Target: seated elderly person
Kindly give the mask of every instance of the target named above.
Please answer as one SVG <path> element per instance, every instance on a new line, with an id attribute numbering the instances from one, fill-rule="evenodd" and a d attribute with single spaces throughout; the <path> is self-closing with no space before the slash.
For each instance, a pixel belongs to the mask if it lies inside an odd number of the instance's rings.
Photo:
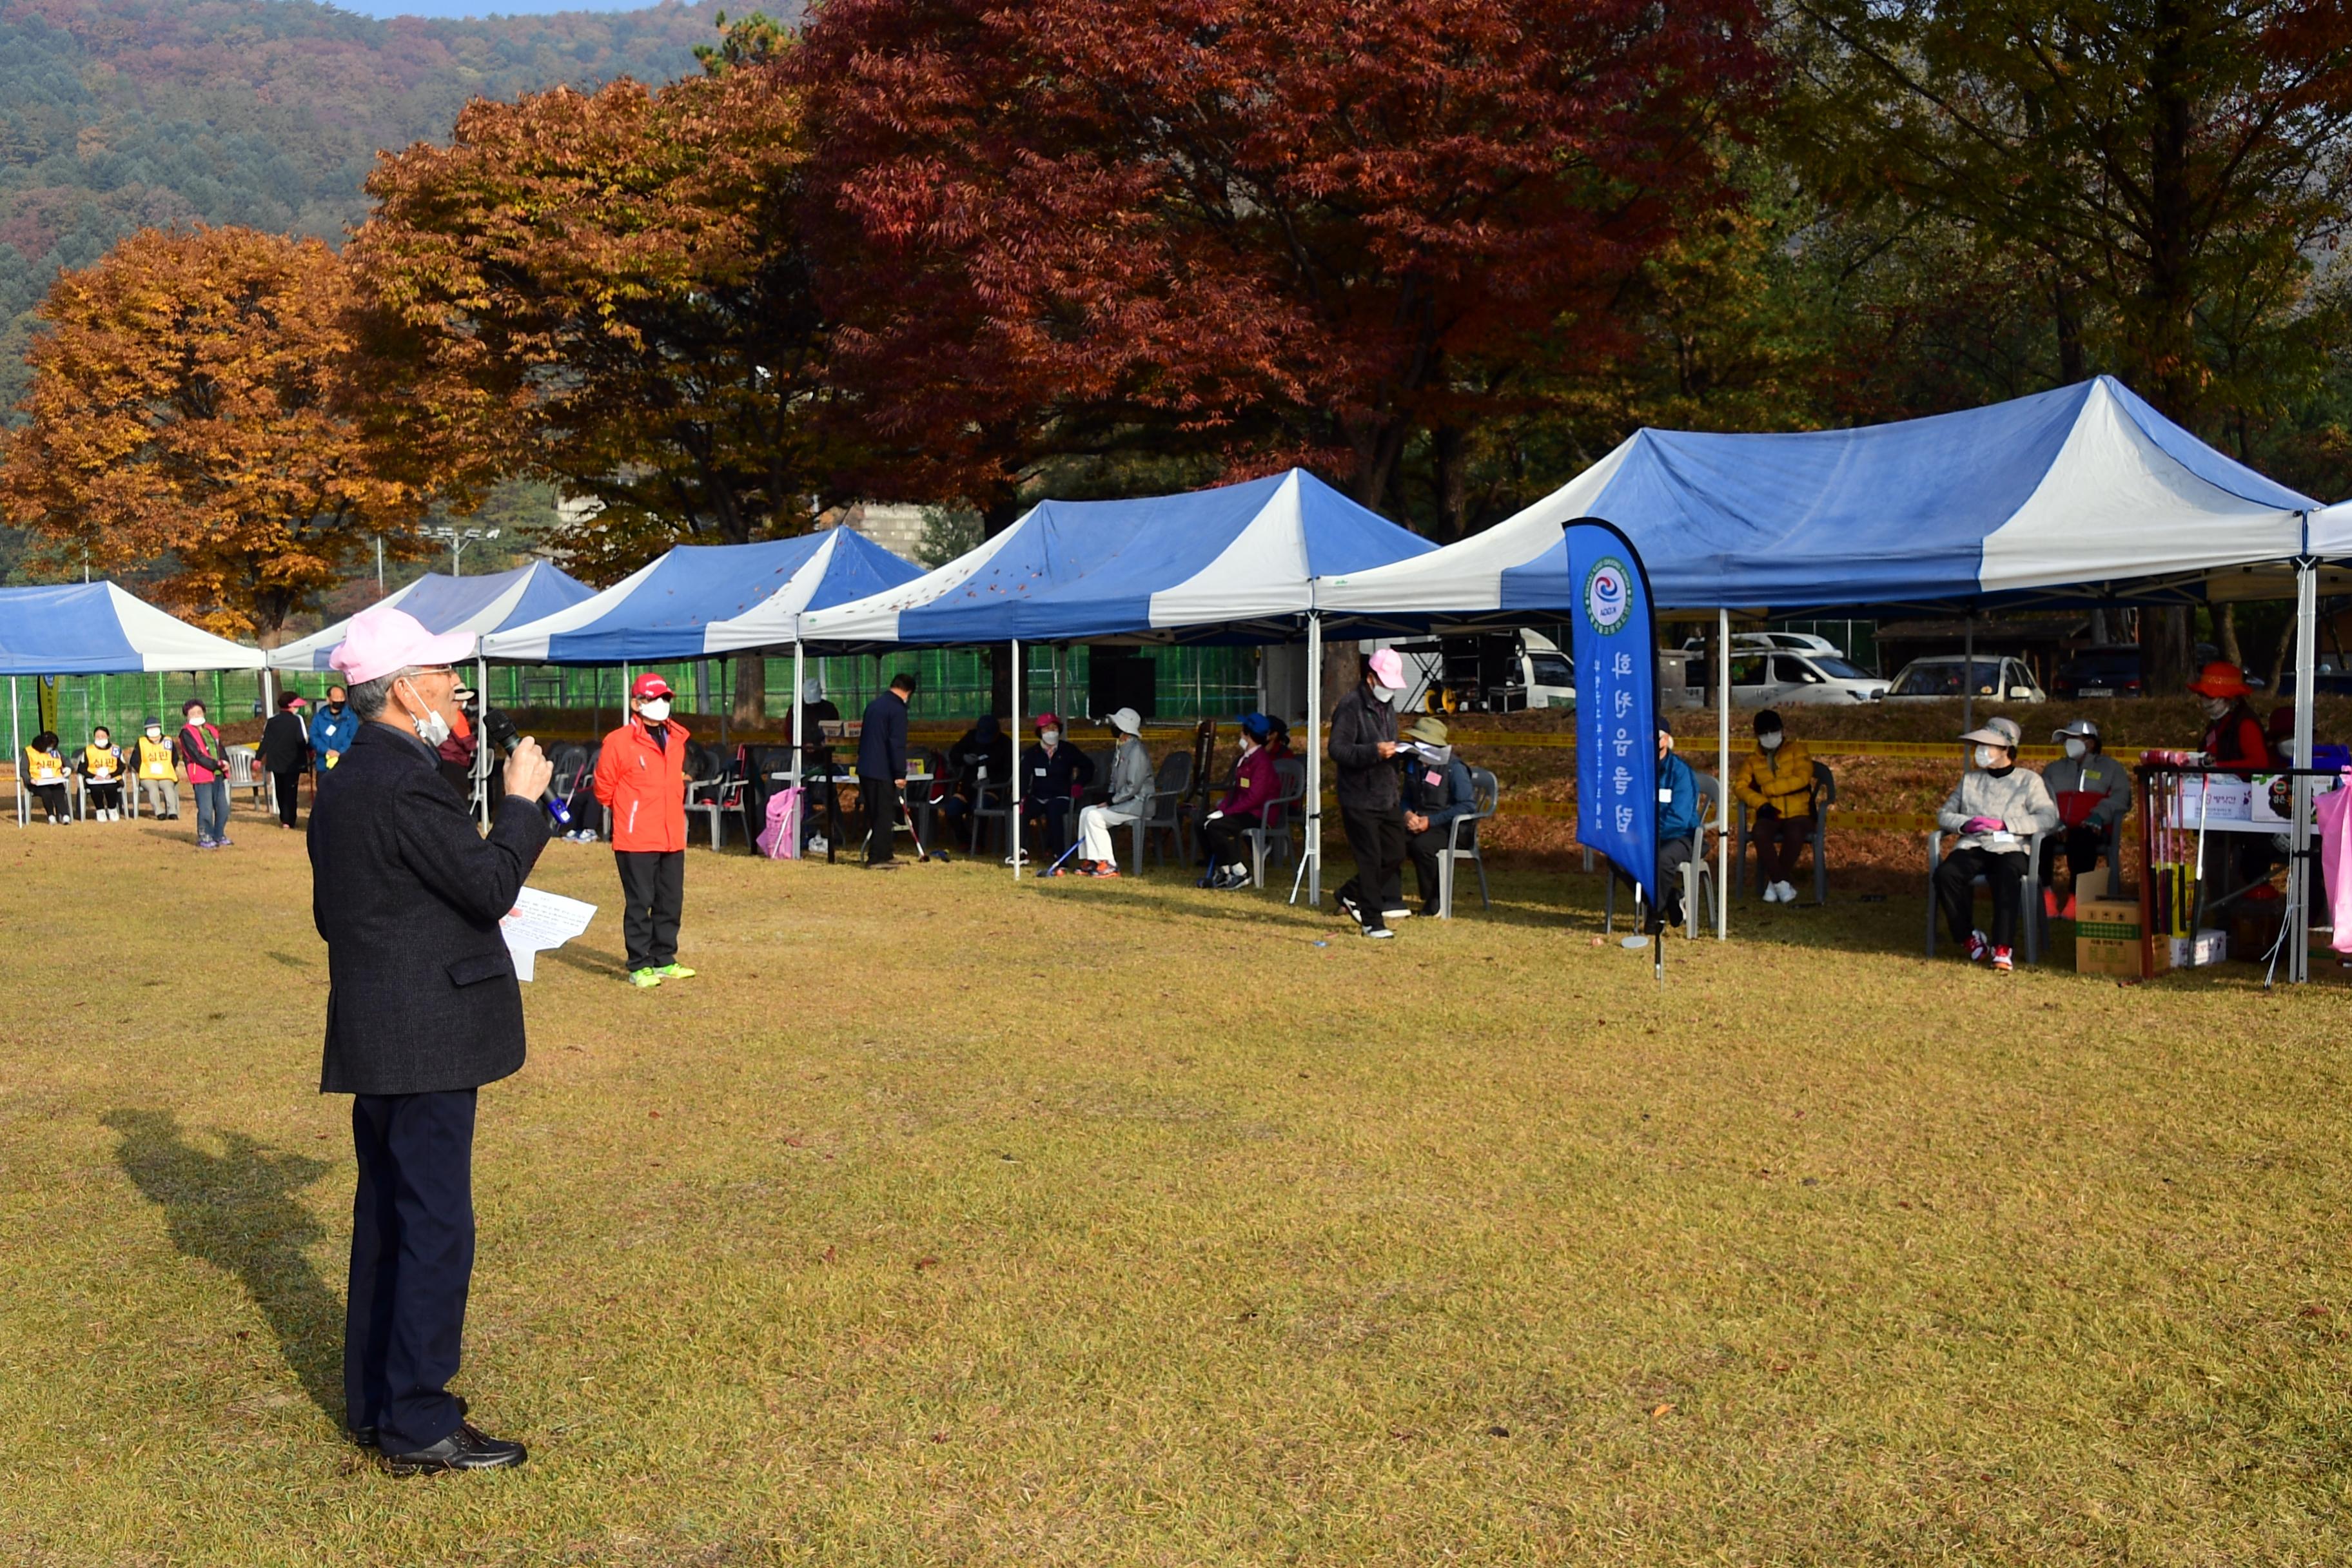
<path id="1" fill-rule="evenodd" d="M 2098 856 L 2115 836 L 2121 819 L 2133 808 L 2132 773 L 2121 763 L 2104 757 L 2098 726 L 2088 719 L 2078 719 L 2053 732 L 2053 739 L 2063 746 L 2065 754 L 2042 769 L 2042 781 L 2058 812 L 2070 875 L 2078 880 L 2095 868 Z M 2045 852 L 2040 869 L 2045 910 L 2053 916 L 2072 919 L 2076 904 L 2071 893 L 2062 909 L 2056 902 L 2053 883 L 2058 855 Z"/>
<path id="2" fill-rule="evenodd" d="M 1246 857 L 1247 832 L 1263 826 L 1265 812 L 1280 793 L 1274 756 L 1266 745 L 1273 730 L 1267 715 L 1254 711 L 1236 720 L 1240 733 L 1238 752 L 1223 796 L 1200 818 L 1197 826 L 1206 868 L 1202 884 L 1215 890 L 1233 890 L 1251 885 L 1252 875 Z"/>
<path id="3" fill-rule="evenodd" d="M 1974 745 L 1974 768 L 1965 773 L 1937 815 L 1940 826 L 1959 837 L 1933 874 L 1933 885 L 1955 942 L 1962 946 L 1969 963 L 1990 961 L 1996 973 L 2013 969 L 2012 951 L 2022 910 L 2029 868 L 2028 840 L 2033 834 L 2049 832 L 2059 825 L 2059 814 L 2040 774 L 2016 767 L 2021 731 L 2015 721 L 2000 716 L 1958 738 Z M 1995 921 L 1990 937 L 1974 926 L 1974 879 L 1982 874 L 1991 890 Z"/>
<path id="4" fill-rule="evenodd" d="M 1049 711 L 1036 719 L 1038 739 L 1019 759 L 1022 785 L 1021 816 L 1024 827 L 1034 825 L 1040 832 L 1039 857 L 1048 862 L 1041 875 L 1059 875 L 1058 864 L 1069 847 L 1076 798 L 1094 780 L 1094 764 L 1082 750 L 1064 742 L 1062 720 Z"/>
<path id="5" fill-rule="evenodd" d="M 1415 868 L 1424 915 L 1433 917 L 1440 913 L 1440 853 L 1447 848 L 1454 822 L 1475 811 L 1475 791 L 1468 768 L 1454 754 L 1445 723 L 1433 717 L 1423 717 L 1408 727 L 1399 758 L 1403 763 L 1403 799 L 1408 854 Z"/>
<path id="6" fill-rule="evenodd" d="M 1767 709 L 1755 715 L 1756 748 L 1733 783 L 1736 795 L 1748 806 L 1764 902 L 1794 903 L 1798 896 L 1790 879 L 1803 851 L 1812 839 L 1815 823 L 1813 762 L 1803 742 L 1788 739 L 1780 715 Z"/>
<path id="7" fill-rule="evenodd" d="M 1657 844 L 1656 872 L 1659 887 L 1655 902 L 1663 926 L 1679 925 L 1685 920 L 1682 896 L 1684 868 L 1694 856 L 1705 826 L 1695 772 L 1674 752 L 1674 738 L 1669 725 L 1662 718 L 1657 723 L 1658 762 L 1656 783 L 1659 795 L 1655 828 Z M 1620 868 L 1617 879 L 1630 889 L 1635 887 L 1632 878 Z"/>
<path id="8" fill-rule="evenodd" d="M 1118 736 L 1103 798 L 1079 811 L 1079 872 L 1100 878 L 1118 877 L 1112 829 L 1139 821 L 1150 812 L 1156 782 L 1153 768 L 1139 735 L 1141 719 L 1133 708 L 1121 708 L 1109 714 L 1109 722 Z"/>

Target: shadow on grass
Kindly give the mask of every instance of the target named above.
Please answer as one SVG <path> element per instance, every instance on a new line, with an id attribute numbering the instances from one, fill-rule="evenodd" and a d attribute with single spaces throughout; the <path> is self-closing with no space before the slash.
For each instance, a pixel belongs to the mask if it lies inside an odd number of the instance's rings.
<path id="1" fill-rule="evenodd" d="M 332 1419 L 341 1420 L 341 1298 L 319 1278 L 307 1255 L 323 1227 L 296 1195 L 329 1171 L 328 1161 L 273 1151 L 240 1133 L 221 1134 L 222 1152 L 214 1154 L 187 1142 L 171 1113 L 121 1108 L 104 1114 L 101 1122 L 121 1135 L 117 1162 L 141 1193 L 163 1210 L 172 1241 L 180 1253 L 232 1273 L 241 1279 L 278 1340 L 279 1351 L 311 1400 Z"/>

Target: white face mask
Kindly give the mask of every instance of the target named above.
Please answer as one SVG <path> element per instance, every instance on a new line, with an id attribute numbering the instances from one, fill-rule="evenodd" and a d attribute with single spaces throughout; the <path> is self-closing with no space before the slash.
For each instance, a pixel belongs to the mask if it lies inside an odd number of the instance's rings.
<path id="1" fill-rule="evenodd" d="M 1993 747 L 1980 744 L 1975 748 L 1974 758 L 1979 768 L 1990 770 L 1999 765 L 2001 760 L 2000 752 Z"/>
<path id="2" fill-rule="evenodd" d="M 2063 749 L 2067 758 L 2080 760 L 2087 752 L 2087 742 L 2080 738 L 2069 737 L 2063 742 Z"/>
<path id="3" fill-rule="evenodd" d="M 185 722 L 192 727 L 202 727 L 205 721 L 205 715 L 202 710 L 195 710 L 190 711 L 185 717 Z"/>
<path id="4" fill-rule="evenodd" d="M 437 748 L 450 738 L 452 731 L 448 720 L 426 703 L 412 681 L 401 683 L 406 685 L 411 698 L 421 713 L 413 711 L 411 715 L 418 738 L 429 746 Z"/>
<path id="5" fill-rule="evenodd" d="M 1760 749 L 1768 752 L 1777 751 L 1783 742 L 1784 735 L 1782 731 L 1769 731 L 1758 735 L 1758 744 Z"/>
<path id="6" fill-rule="evenodd" d="M 1400 694 L 1401 689 L 1384 686 L 1375 682 L 1371 689 L 1377 700 L 1383 703 L 1391 703 Z"/>
<path id="7" fill-rule="evenodd" d="M 639 710 L 642 718 L 651 723 L 665 722 L 670 715 L 671 704 L 667 699 L 653 699 L 642 702 Z"/>
<path id="8" fill-rule="evenodd" d="M 1060 731 L 1048 729 L 1042 731 L 1040 735 L 1041 743 L 1048 750 L 1055 748 L 1060 741 L 1061 735 Z"/>
<path id="9" fill-rule="evenodd" d="M 144 732 L 147 738 L 151 740 L 160 740 L 162 733 L 161 726 L 148 726 Z"/>

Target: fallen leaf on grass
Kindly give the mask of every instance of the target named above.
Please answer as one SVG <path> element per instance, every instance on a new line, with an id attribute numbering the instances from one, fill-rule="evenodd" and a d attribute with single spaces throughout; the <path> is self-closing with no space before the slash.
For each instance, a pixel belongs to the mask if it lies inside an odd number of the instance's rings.
<path id="1" fill-rule="evenodd" d="M 1651 1418 L 1654 1420 L 1662 1418 L 1675 1412 L 1676 1406 L 1671 1403 L 1661 1403 L 1651 1413 Z"/>
<path id="2" fill-rule="evenodd" d="M 916 1271 L 919 1272 L 940 1266 L 940 1259 L 934 1256 L 927 1255 L 917 1259 L 913 1266 Z"/>

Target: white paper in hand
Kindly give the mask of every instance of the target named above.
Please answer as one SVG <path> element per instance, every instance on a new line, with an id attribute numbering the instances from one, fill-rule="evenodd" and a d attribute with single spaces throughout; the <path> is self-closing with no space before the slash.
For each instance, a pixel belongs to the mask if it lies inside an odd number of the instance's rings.
<path id="1" fill-rule="evenodd" d="M 533 980 L 536 952 L 555 947 L 583 933 L 597 910 L 595 905 L 527 887 L 520 889 L 516 905 L 501 921 L 502 931 L 520 981 Z"/>

